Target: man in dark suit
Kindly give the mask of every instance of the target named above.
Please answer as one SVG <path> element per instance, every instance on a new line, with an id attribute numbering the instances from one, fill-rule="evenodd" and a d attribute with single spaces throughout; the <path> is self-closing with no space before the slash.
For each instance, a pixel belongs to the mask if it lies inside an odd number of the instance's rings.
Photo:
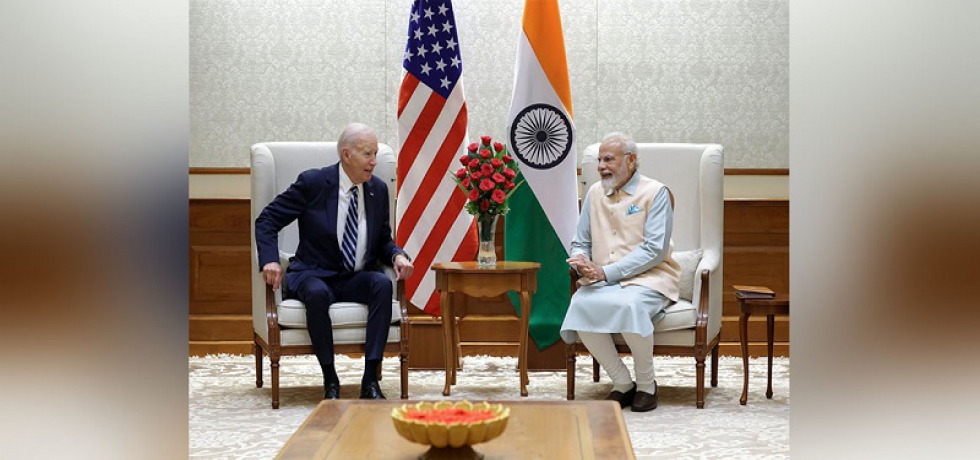
<path id="1" fill-rule="evenodd" d="M 392 265 L 398 280 L 411 276 L 414 267 L 405 252 L 392 241 L 389 219 L 388 185 L 371 174 L 377 163 L 378 144 L 375 132 L 365 125 L 353 122 L 343 130 L 337 145 L 340 161 L 334 165 L 301 173 L 296 181 L 268 205 L 255 220 L 255 231 L 259 262 L 265 282 L 279 290 L 284 275 L 278 252 L 278 232 L 298 218 L 299 244 L 285 274 L 284 297 L 298 299 L 306 305 L 307 325 L 313 347 L 324 374 L 325 399 L 339 399 L 340 385 L 334 365 L 332 326 L 328 311 L 330 304 L 343 301 L 368 304 L 365 369 L 361 384 L 361 399 L 385 399 L 378 383 L 377 371 L 382 360 L 392 315 L 392 283 L 380 265 Z"/>

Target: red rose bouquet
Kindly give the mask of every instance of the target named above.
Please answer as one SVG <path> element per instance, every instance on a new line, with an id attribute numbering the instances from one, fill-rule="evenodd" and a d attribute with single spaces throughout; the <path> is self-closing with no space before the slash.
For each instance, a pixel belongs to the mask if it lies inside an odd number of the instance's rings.
<path id="1" fill-rule="evenodd" d="M 482 267 L 494 267 L 496 263 L 493 235 L 497 217 L 509 211 L 507 200 L 522 183 L 514 183 L 518 172 L 518 165 L 508 153 L 506 146 L 499 142 L 493 142 L 491 136 L 481 136 L 482 143 L 474 142 L 467 147 L 467 152 L 458 159 L 463 166 L 456 171 L 453 178 L 468 199 L 466 210 L 477 218 L 480 247 L 478 262 Z"/>
<path id="2" fill-rule="evenodd" d="M 512 157 L 508 154 L 506 146 L 498 142 L 492 142 L 491 136 L 481 136 L 482 144 L 475 142 L 468 145 L 467 152 L 458 159 L 464 165 L 455 172 L 454 179 L 461 190 L 466 194 L 468 201 L 466 208 L 470 214 L 476 216 L 481 221 L 490 219 L 494 215 L 506 214 L 509 210 L 507 200 L 520 184 L 515 184 L 518 168 Z"/>

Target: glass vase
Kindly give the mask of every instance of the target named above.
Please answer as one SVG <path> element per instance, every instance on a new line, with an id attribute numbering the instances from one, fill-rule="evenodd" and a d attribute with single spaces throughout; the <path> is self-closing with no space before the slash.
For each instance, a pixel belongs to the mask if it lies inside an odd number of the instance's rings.
<path id="1" fill-rule="evenodd" d="M 497 260 L 495 249 L 495 231 L 498 215 L 493 214 L 491 215 L 479 216 L 477 220 L 477 225 L 479 241 L 479 249 L 477 259 L 479 268 L 495 268 Z"/>

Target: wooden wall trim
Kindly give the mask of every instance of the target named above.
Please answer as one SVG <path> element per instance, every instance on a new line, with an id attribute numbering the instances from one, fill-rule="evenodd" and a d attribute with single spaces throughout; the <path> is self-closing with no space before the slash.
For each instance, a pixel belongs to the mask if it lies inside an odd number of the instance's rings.
<path id="1" fill-rule="evenodd" d="M 236 198 L 232 197 L 224 198 L 215 198 L 189 198 L 189 203 L 193 205 L 222 204 L 233 204 L 237 202 L 242 203 L 248 204 L 251 202 L 250 198 Z"/>
<path id="2" fill-rule="evenodd" d="M 727 204 L 736 204 L 740 206 L 769 206 L 775 204 L 786 203 L 790 202 L 788 198 L 725 198 L 724 201 Z"/>
<path id="3" fill-rule="evenodd" d="M 246 175 L 250 174 L 250 168 L 246 167 L 189 167 L 189 174 L 194 175 Z"/>
<path id="4" fill-rule="evenodd" d="M 744 175 L 753 176 L 789 176 L 789 168 L 726 168 L 724 171 L 724 175 L 729 176 L 746 176 Z"/>

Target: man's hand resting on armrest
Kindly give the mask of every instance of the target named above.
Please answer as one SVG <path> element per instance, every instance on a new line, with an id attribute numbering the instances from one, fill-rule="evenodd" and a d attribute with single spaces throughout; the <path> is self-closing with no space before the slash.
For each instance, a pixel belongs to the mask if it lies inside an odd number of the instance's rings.
<path id="1" fill-rule="evenodd" d="M 279 290 L 283 274 L 283 267 L 277 262 L 271 262 L 263 266 L 262 273 L 263 280 L 268 284 L 272 286 L 274 290 Z"/>
<path id="2" fill-rule="evenodd" d="M 403 254 L 397 254 L 393 262 L 393 266 L 396 276 L 396 280 L 402 280 L 410 277 L 414 269 L 412 262 Z"/>

